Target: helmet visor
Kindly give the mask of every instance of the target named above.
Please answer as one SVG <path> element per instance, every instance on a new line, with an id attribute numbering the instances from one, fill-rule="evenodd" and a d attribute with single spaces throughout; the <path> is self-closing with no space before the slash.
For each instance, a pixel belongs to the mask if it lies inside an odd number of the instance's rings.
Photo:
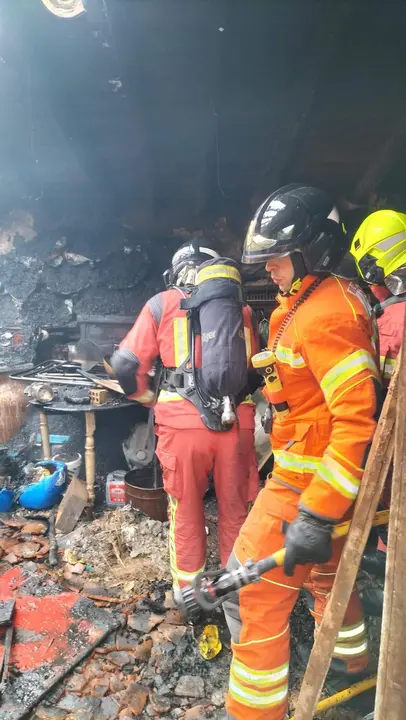
<path id="1" fill-rule="evenodd" d="M 394 296 L 400 295 L 406 292 L 406 266 L 402 266 L 402 267 L 397 269 L 397 270 L 386 277 L 384 281 L 386 286 Z"/>
<path id="2" fill-rule="evenodd" d="M 360 273 L 363 278 L 367 283 L 377 285 L 381 284 L 384 280 L 384 272 L 383 268 L 378 265 L 376 258 L 369 254 L 365 254 L 358 262 Z"/>
<path id="3" fill-rule="evenodd" d="M 251 264 L 265 262 L 270 258 L 275 257 L 285 257 L 300 248 L 292 248 L 292 236 L 295 226 L 291 225 L 277 232 L 275 237 L 269 238 L 255 232 L 255 221 L 250 226 L 245 240 L 242 258 L 242 263 Z"/>

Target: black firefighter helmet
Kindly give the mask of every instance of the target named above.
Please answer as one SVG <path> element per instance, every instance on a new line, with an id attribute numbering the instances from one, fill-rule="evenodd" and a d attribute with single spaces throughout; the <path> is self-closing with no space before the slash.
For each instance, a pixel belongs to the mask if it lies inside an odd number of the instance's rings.
<path id="1" fill-rule="evenodd" d="M 250 224 L 244 244 L 242 262 L 248 264 L 264 262 L 273 257 L 280 257 L 297 252 L 301 253 L 308 274 L 330 274 L 337 271 L 349 246 L 347 234 L 340 220 L 338 211 L 327 194 L 317 188 L 300 184 L 292 184 L 283 187 L 271 194 L 259 208 Z"/>
<path id="2" fill-rule="evenodd" d="M 197 269 L 206 261 L 219 258 L 219 254 L 214 250 L 208 246 L 204 240 L 192 239 L 181 246 L 172 257 L 171 268 L 162 273 L 166 287 L 170 287 L 174 285 L 194 285 L 195 278 Z"/>

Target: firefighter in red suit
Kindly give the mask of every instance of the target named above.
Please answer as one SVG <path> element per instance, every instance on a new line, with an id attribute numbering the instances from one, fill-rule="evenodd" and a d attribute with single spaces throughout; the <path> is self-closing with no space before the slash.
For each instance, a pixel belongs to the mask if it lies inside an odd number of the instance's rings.
<path id="1" fill-rule="evenodd" d="M 163 380 L 155 407 L 155 419 L 158 441 L 156 452 L 162 467 L 164 486 L 169 498 L 170 531 L 169 536 L 170 561 L 175 600 L 179 599 L 179 592 L 182 587 L 191 583 L 197 574 L 204 569 L 206 558 L 206 537 L 203 499 L 208 486 L 208 477 L 212 472 L 218 504 L 218 524 L 220 559 L 223 566 L 227 561 L 240 528 L 246 518 L 250 502 L 254 500 L 258 491 L 258 476 L 254 445 L 254 427 L 255 405 L 249 395 L 239 404 L 237 411 L 238 423 L 228 432 L 216 432 L 205 427 L 195 404 L 178 393 L 169 377 L 185 362 L 190 352 L 187 314 L 180 306 L 181 298 L 188 298 L 195 284 L 198 268 L 206 261 L 216 259 L 219 255 L 202 241 L 193 241 L 184 244 L 173 256 L 171 269 L 164 276 L 168 289 L 152 297 L 145 305 L 132 328 L 112 358 L 112 365 L 116 376 L 129 398 L 148 406 L 153 402 L 153 394 L 150 388 L 151 372 L 159 359 L 163 367 Z M 243 308 L 244 333 L 247 361 L 260 349 L 252 310 L 246 304 Z M 195 343 L 196 367 L 201 367 L 201 346 L 199 335 Z"/>
<path id="2" fill-rule="evenodd" d="M 405 316 L 406 284 L 406 215 L 392 210 L 380 210 L 369 215 L 360 226 L 354 236 L 351 247 L 351 253 L 355 259 L 360 276 L 371 286 L 371 290 L 378 303 L 375 307 L 379 334 L 380 362 L 381 374 L 384 386 L 388 387 L 402 343 Z M 383 578 L 385 574 L 385 556 L 382 551 L 386 552 L 386 534 L 381 532 L 377 551 L 373 534 L 364 554 L 362 567 L 370 572 Z M 382 591 L 369 590 L 364 593 L 366 600 L 365 609 L 375 615 L 381 614 L 383 597 Z M 381 505 L 389 509 L 391 481 L 389 476 L 381 500 Z"/>

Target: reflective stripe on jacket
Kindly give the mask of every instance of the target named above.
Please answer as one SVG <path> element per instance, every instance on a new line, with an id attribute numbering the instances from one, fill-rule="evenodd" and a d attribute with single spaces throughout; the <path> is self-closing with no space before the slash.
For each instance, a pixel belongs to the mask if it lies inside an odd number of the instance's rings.
<path id="1" fill-rule="evenodd" d="M 283 333 L 276 347 L 277 366 L 290 412 L 285 418 L 276 417 L 271 436 L 275 460 L 273 477 L 301 493 L 301 504 L 316 514 L 334 520 L 340 519 L 353 503 L 358 492 L 367 450 L 375 431 L 377 406 L 376 390 L 379 377 L 377 358 L 372 339 L 373 332 L 371 312 L 365 296 L 356 284 L 334 277 L 327 277 L 297 310 L 291 323 Z M 279 306 L 271 316 L 268 348 L 272 348 L 272 344 L 280 325 L 295 302 L 316 279 L 307 275 L 298 294 L 292 297 L 278 297 Z"/>
<path id="2" fill-rule="evenodd" d="M 142 403 L 145 399 L 149 384 L 149 375 L 155 360 L 159 357 L 166 368 L 178 368 L 189 355 L 188 338 L 188 325 L 185 311 L 180 308 L 180 300 L 188 295 L 179 289 L 173 288 L 153 296 L 145 305 L 132 328 L 120 345 L 120 349 L 129 349 L 139 361 L 137 372 L 137 391 L 129 397 Z M 192 403 L 184 399 L 176 392 L 161 389 L 155 409 L 156 423 L 177 428 L 200 428 L 204 426 L 199 413 Z M 259 348 L 258 336 L 254 330 L 251 307 L 243 306 L 244 330 L 248 363 Z M 239 407 L 238 411 L 241 427 L 254 428 L 255 404 L 248 397 Z M 201 364 L 201 353 L 200 338 L 196 339 L 196 364 L 198 368 Z"/>

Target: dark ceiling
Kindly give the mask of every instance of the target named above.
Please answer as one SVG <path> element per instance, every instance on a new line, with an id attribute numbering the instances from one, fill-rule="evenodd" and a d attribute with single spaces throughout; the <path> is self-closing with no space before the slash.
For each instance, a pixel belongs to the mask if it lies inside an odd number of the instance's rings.
<path id="1" fill-rule="evenodd" d="M 94 226 L 112 219 L 130 226 L 140 235 L 170 235 L 174 227 L 196 228 L 225 215 L 236 230 L 241 231 L 254 205 L 272 189 L 285 182 L 302 180 L 325 186 L 342 199 L 364 206 L 375 203 L 374 191 L 394 194 L 401 205 L 406 197 L 404 173 L 406 122 L 405 44 L 406 4 L 403 0 L 359 1 L 329 0 L 87 0 L 87 13 L 67 21 L 51 15 L 39 0 L 0 0 L 0 81 L 3 95 L 0 119 L 0 210 L 6 214 L 13 207 L 24 207 L 53 223 Z"/>

